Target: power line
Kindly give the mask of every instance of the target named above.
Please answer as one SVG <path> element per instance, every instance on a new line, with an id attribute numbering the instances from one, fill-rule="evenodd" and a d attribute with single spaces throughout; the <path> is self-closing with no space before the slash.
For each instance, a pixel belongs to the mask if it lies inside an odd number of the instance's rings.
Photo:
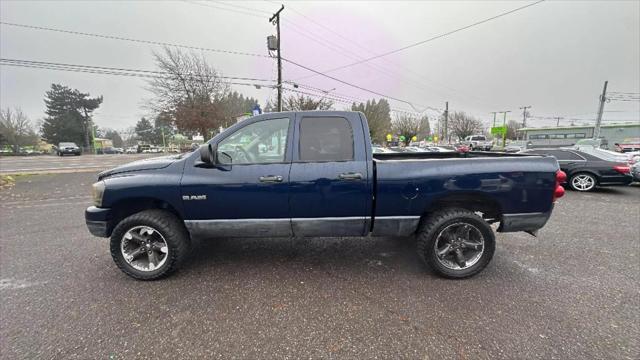
<path id="1" fill-rule="evenodd" d="M 259 54 L 239 51 L 218 49 L 201 47 L 177 44 L 157 41 L 138 39 L 129 38 L 118 36 L 99 34 L 74 31 L 33 25 L 4 22 L 0 21 L 0 24 L 3 25 L 23 28 L 56 32 L 61 33 L 92 37 L 140 43 L 142 43 L 160 46 L 167 46 L 195 50 L 222 53 L 236 55 L 270 58 L 268 55 Z"/>
<path id="2" fill-rule="evenodd" d="M 238 55 L 261 57 L 270 58 L 266 55 L 226 50 L 199 47 L 163 42 L 147 40 L 128 38 L 117 36 L 99 34 L 82 32 L 46 27 L 32 25 L 4 22 L 0 21 L 1 25 L 11 26 L 32 29 L 50 31 L 68 34 L 101 38 L 139 43 L 143 43 L 155 45 L 168 46 L 188 49 L 226 53 Z M 316 70 L 287 59 L 283 58 L 283 60 L 302 68 L 346 85 L 393 100 L 408 104 L 413 108 L 415 108 L 411 102 L 393 97 L 359 86 L 320 72 Z M 419 105 L 427 109 L 441 111 L 441 109 L 428 106 Z M 35 66 L 24 66 L 27 67 L 37 67 Z M 79 71 L 82 72 L 90 72 L 88 71 Z M 113 74 L 116 75 L 123 75 L 121 74 Z"/>
<path id="3" fill-rule="evenodd" d="M 393 97 L 373 90 L 368 89 L 358 85 L 350 83 L 319 71 L 285 58 L 281 58 L 285 61 L 299 67 L 325 77 L 349 86 L 389 99 L 404 103 L 409 105 L 415 109 L 415 107 L 413 103 L 409 101 Z M 441 109 L 434 107 L 416 104 L 426 109 L 430 109 L 436 111 L 443 111 Z"/>
<path id="4" fill-rule="evenodd" d="M 293 26 L 291 30 L 339 54 L 357 60 L 365 59 L 362 55 L 338 44 L 309 29 L 303 29 L 301 26 L 290 20 L 287 20 L 282 22 Z M 433 91 L 427 89 L 419 82 L 408 76 L 405 76 L 397 71 L 391 69 L 378 64 L 366 63 L 365 64 L 387 76 L 391 79 L 400 80 L 413 86 L 430 94 Z M 288 8 L 300 15 L 309 21 L 337 35 L 341 38 L 361 49 L 369 53 L 374 54 L 371 50 L 367 49 L 356 42 L 344 36 L 332 29 L 316 21 L 288 5 Z M 387 59 L 382 59 L 387 62 L 413 74 L 429 82 L 436 82 L 404 66 L 395 63 Z M 453 93 L 459 93 L 466 97 L 475 99 L 487 104 L 476 96 L 470 95 L 442 84 L 437 84 L 438 86 L 446 89 Z M 312 74 L 296 79 L 296 81 L 317 76 L 317 74 Z M 268 12 L 251 8 L 251 11 L 268 13 Z M 263 0 L 270 3 L 278 4 L 278 2 L 269 0 Z M 238 5 L 239 8 L 250 9 Z M 223 1 L 211 0 L 220 3 Z M 397 77 L 404 77 L 404 79 Z"/>
<path id="5" fill-rule="evenodd" d="M 267 15 L 271 15 L 271 12 L 263 10 L 251 8 L 235 4 L 233 4 L 230 2 L 215 0 L 208 0 L 208 1 L 217 3 L 223 5 L 240 9 L 251 12 L 262 14 L 261 17 L 266 14 Z"/>
<path id="6" fill-rule="evenodd" d="M 367 62 L 406 50 L 450 35 L 482 24 L 508 15 L 538 4 L 546 0 L 538 0 L 538 1 L 517 8 L 473 23 L 460 28 L 440 34 L 424 40 L 393 50 L 370 57 L 364 59 L 359 61 L 334 68 L 324 71 L 325 73 L 332 72 Z"/>
<path id="7" fill-rule="evenodd" d="M 137 73 L 144 73 L 160 75 L 173 75 L 168 72 L 149 70 L 136 69 L 120 68 L 74 64 L 50 62 L 27 60 L 16 59 L 0 58 L 0 62 L 8 63 L 36 65 L 56 66 L 61 67 L 85 68 L 90 69 L 112 71 L 117 71 Z M 216 77 L 224 79 L 243 80 L 251 81 L 274 82 L 272 79 L 267 79 L 244 77 L 240 77 L 217 75 Z M 201 75 L 193 74 L 181 74 L 193 77 L 202 77 Z"/>
<path id="8" fill-rule="evenodd" d="M 52 63 L 25 62 L 9 61 L 5 61 L 6 59 L 0 59 L 0 65 L 7 66 L 53 70 L 73 72 L 98 74 L 135 77 L 148 78 L 169 78 L 173 75 L 169 73 L 150 73 L 147 71 L 138 72 L 132 69 L 122 70 L 118 70 L 115 68 L 99 67 L 77 66 Z M 232 81 L 227 81 L 226 84 L 260 87 L 273 87 L 273 85 L 257 84 Z M 188 74 L 183 74 L 188 77 Z"/>
<path id="9" fill-rule="evenodd" d="M 241 11 L 233 9 L 226 8 L 218 6 L 208 3 L 200 3 L 195 1 L 181 0 L 183 2 L 195 5 L 212 8 L 220 10 L 228 11 L 232 12 L 249 16 L 258 17 L 264 17 L 261 15 L 259 15 L 255 13 L 251 13 L 246 11 Z"/>
<path id="10" fill-rule="evenodd" d="M 316 94 L 305 91 L 299 90 L 297 89 L 283 88 L 284 91 L 297 93 L 318 98 L 325 98 L 337 102 L 351 105 L 353 103 L 349 99 L 345 99 L 340 97 L 333 96 L 328 94 Z M 404 113 L 416 116 L 420 113 L 400 109 L 390 108 L 391 112 Z"/>

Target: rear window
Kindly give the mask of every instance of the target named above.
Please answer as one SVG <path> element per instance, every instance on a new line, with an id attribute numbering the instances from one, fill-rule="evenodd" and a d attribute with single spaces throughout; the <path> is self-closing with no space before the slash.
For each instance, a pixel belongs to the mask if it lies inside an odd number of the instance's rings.
<path id="1" fill-rule="evenodd" d="M 485 141 L 486 138 L 483 136 L 474 136 L 473 138 L 472 136 L 472 141 Z"/>
<path id="2" fill-rule="evenodd" d="M 299 156 L 301 161 L 344 161 L 353 160 L 354 156 L 354 150 L 353 131 L 347 119 L 340 117 L 306 117 L 301 120 L 300 127 L 300 131 Z"/>
<path id="3" fill-rule="evenodd" d="M 581 156 L 571 151 L 557 150 L 535 150 L 533 151 L 529 151 L 528 153 L 532 154 L 547 155 L 555 157 L 558 160 L 586 160 Z"/>

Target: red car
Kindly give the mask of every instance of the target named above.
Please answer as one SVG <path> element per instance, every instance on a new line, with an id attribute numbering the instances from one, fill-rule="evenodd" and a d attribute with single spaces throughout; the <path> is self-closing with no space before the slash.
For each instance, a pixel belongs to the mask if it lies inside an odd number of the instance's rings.
<path id="1" fill-rule="evenodd" d="M 624 139 L 622 143 L 615 143 L 615 151 L 623 153 L 638 151 L 640 151 L 640 138 L 626 138 L 628 139 Z"/>

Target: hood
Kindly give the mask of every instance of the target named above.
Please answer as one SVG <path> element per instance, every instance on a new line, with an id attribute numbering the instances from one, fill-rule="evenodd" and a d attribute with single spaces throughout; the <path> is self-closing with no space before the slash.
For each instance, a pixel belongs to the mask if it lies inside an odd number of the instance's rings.
<path id="1" fill-rule="evenodd" d="M 102 172 L 98 174 L 98 180 L 117 174 L 139 171 L 161 169 L 166 167 L 178 160 L 182 157 L 178 155 L 173 155 L 169 156 L 156 157 L 147 159 L 139 160 L 122 165 Z"/>

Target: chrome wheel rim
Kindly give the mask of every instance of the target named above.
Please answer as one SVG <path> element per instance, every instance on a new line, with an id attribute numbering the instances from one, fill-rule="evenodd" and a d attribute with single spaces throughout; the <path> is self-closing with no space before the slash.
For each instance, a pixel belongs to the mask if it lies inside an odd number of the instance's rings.
<path id="1" fill-rule="evenodd" d="M 595 182 L 594 178 L 589 175 L 581 174 L 583 175 L 578 175 L 572 178 L 572 186 L 576 189 L 580 191 L 586 191 L 590 190 L 595 186 Z"/>
<path id="2" fill-rule="evenodd" d="M 123 236 L 121 242 L 121 252 L 124 259 L 131 267 L 139 271 L 148 272 L 156 270 L 162 266 L 166 262 L 168 255 L 168 246 L 166 241 L 162 235 L 156 230 L 148 226 L 137 226 L 128 230 Z"/>
<path id="3" fill-rule="evenodd" d="M 481 231 L 476 227 L 468 223 L 454 223 L 441 230 L 437 236 L 434 246 L 437 261 L 443 266 L 452 270 L 464 270 L 469 268 L 476 264 L 481 258 L 485 248 L 484 243 L 484 238 Z"/>

